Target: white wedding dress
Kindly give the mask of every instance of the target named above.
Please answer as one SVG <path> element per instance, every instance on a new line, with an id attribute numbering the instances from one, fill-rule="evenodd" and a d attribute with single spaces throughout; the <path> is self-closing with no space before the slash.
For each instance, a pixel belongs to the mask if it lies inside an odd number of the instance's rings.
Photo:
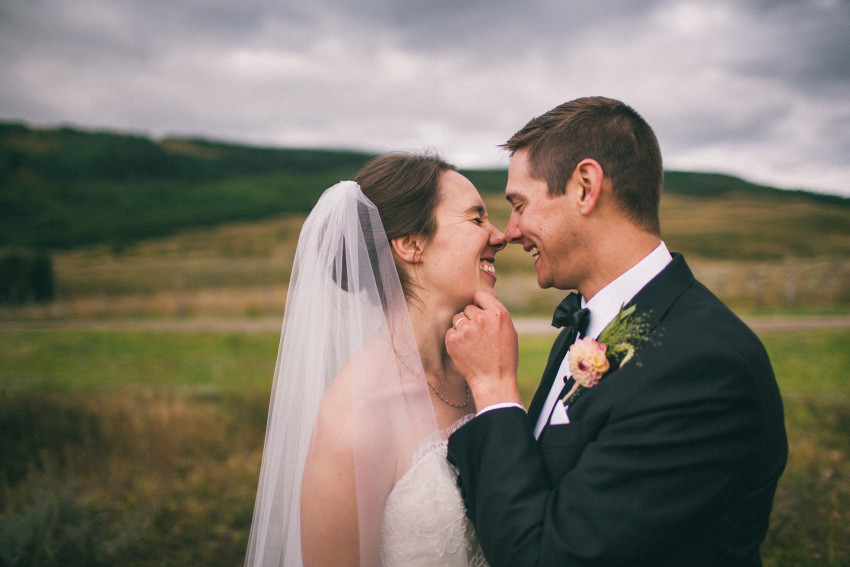
<path id="1" fill-rule="evenodd" d="M 383 567 L 487 567 L 486 562 L 471 523 L 466 516 L 463 501 L 457 483 L 457 473 L 446 459 L 448 436 L 474 416 L 468 415 L 443 431 L 437 431 L 420 445 L 413 457 L 411 466 L 395 485 L 387 498 L 381 534 L 381 560 Z"/>
<path id="2" fill-rule="evenodd" d="M 325 191 L 302 227 L 289 285 L 273 386 L 258 489 L 245 563 L 246 567 L 303 566 L 301 512 L 303 480 L 311 447 L 321 433 L 350 431 L 353 453 L 358 539 L 361 563 L 370 567 L 475 567 L 487 565 L 465 511 L 455 472 L 446 459 L 449 435 L 471 418 L 463 418 L 445 430 L 440 430 L 422 367 L 406 301 L 392 251 L 377 210 L 353 181 L 344 181 Z M 323 405 L 328 400 L 327 423 L 318 424 Z M 309 497 L 320 498 L 314 491 Z"/>

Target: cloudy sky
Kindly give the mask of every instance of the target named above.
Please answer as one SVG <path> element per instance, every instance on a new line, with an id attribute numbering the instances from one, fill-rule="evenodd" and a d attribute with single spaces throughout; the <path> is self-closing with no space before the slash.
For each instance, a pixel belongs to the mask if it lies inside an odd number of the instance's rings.
<path id="1" fill-rule="evenodd" d="M 507 155 L 496 147 L 531 118 L 571 98 L 599 94 L 619 98 L 634 106 L 657 131 L 667 168 L 725 172 L 786 188 L 801 188 L 850 196 L 850 0 L 597 0 L 593 1 L 413 0 L 0 0 L 0 120 L 22 120 L 34 125 L 66 124 L 159 136 L 199 136 L 248 144 L 348 148 L 378 151 L 397 149 L 435 149 L 462 167 L 507 166 Z"/>

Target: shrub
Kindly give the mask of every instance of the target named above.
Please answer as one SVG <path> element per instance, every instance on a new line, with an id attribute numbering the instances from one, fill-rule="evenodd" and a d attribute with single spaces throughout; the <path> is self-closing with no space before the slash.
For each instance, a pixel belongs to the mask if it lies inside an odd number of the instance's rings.
<path id="1" fill-rule="evenodd" d="M 25 253 L 11 251 L 0 258 L 0 305 L 21 305 L 34 302 L 38 303 L 51 301 L 54 297 L 55 278 L 51 258 L 45 252 Z"/>

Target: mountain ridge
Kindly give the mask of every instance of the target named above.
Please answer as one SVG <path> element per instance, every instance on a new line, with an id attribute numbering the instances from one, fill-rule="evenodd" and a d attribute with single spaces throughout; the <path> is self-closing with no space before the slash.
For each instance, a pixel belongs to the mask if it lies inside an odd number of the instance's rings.
<path id="1" fill-rule="evenodd" d="M 63 249 L 104 242 L 119 248 L 145 238 L 165 235 L 186 228 L 265 218 L 287 212 L 308 212 L 323 190 L 337 181 L 351 177 L 375 154 L 354 150 L 262 147 L 210 140 L 196 137 L 156 139 L 139 134 L 84 130 L 72 127 L 36 128 L 21 122 L 0 122 L 0 246 Z M 724 173 L 665 171 L 665 193 L 710 199 L 736 194 L 809 200 L 843 207 L 850 206 L 850 198 L 759 185 Z M 508 174 L 505 169 L 461 169 L 483 193 L 502 192 Z"/>

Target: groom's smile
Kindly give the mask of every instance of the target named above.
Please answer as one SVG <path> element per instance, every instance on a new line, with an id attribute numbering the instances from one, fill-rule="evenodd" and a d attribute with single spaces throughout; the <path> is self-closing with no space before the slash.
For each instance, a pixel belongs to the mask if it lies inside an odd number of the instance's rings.
<path id="1" fill-rule="evenodd" d="M 546 288 L 570 289 L 575 287 L 573 273 L 578 265 L 573 259 L 577 238 L 574 224 L 577 220 L 570 210 L 571 201 L 567 194 L 549 196 L 547 181 L 530 175 L 528 151 L 523 149 L 516 152 L 512 158 L 509 167 L 506 197 L 513 208 L 504 236 L 508 242 L 521 245 L 533 259 L 539 287 Z"/>
<path id="2" fill-rule="evenodd" d="M 535 262 L 540 253 L 539 248 L 538 250 L 537 246 L 532 245 L 530 246 L 524 247 L 524 250 L 531 255 L 534 258 Z"/>

